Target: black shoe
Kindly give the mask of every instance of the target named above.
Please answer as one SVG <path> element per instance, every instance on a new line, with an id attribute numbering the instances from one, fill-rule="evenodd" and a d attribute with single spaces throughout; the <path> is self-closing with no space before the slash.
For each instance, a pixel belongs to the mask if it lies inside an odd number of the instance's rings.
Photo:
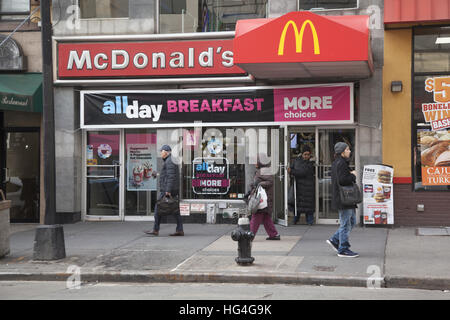
<path id="1" fill-rule="evenodd" d="M 271 237 L 266 238 L 266 240 L 280 240 L 280 235 L 275 235 L 277 236 Z"/>
<path id="2" fill-rule="evenodd" d="M 346 249 L 340 253 L 336 254 L 340 257 L 342 257 L 355 258 L 359 256 L 359 254 L 354 252 L 349 249 Z"/>
<path id="3" fill-rule="evenodd" d="M 339 246 L 338 244 L 334 242 L 330 239 L 326 240 L 327 243 L 337 252 L 338 252 Z"/>
<path id="4" fill-rule="evenodd" d="M 157 231 L 153 230 L 153 231 L 148 230 L 143 232 L 149 235 L 157 236 L 159 235 L 159 231 Z"/>

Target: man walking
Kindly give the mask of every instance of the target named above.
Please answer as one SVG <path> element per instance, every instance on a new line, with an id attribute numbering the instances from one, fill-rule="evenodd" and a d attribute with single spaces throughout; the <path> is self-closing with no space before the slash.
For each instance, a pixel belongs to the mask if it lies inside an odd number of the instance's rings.
<path id="1" fill-rule="evenodd" d="M 356 205 L 344 206 L 340 200 L 338 184 L 345 186 L 351 184 L 356 181 L 356 172 L 349 169 L 349 164 L 348 164 L 351 152 L 349 146 L 343 142 L 339 142 L 334 145 L 335 159 L 332 165 L 332 170 L 331 174 L 332 182 L 332 192 L 331 207 L 336 210 L 338 210 L 340 221 L 340 227 L 332 237 L 326 241 L 337 252 L 339 257 L 350 257 L 352 258 L 360 256 L 358 254 L 350 250 L 349 235 L 356 222 Z"/>
<path id="2" fill-rule="evenodd" d="M 160 177 L 160 192 L 158 200 L 166 196 L 173 197 L 178 197 L 179 191 L 179 169 L 177 165 L 173 162 L 171 152 L 171 148 L 167 145 L 163 145 L 160 150 L 162 159 L 164 163 L 161 170 Z M 169 236 L 184 236 L 182 220 L 179 209 L 172 213 L 176 220 L 177 224 L 176 228 L 176 232 Z M 152 231 L 143 231 L 147 234 L 155 236 L 159 236 L 160 222 L 160 217 L 158 214 L 158 206 L 156 203 L 154 217 L 155 219 L 154 226 Z"/>

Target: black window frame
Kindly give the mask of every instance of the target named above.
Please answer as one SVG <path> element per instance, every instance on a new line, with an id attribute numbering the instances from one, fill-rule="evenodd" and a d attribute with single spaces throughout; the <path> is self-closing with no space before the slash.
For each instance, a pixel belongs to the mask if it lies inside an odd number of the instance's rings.
<path id="1" fill-rule="evenodd" d="M 422 178 L 419 182 L 417 179 L 418 178 L 416 162 L 417 162 L 421 168 L 421 161 L 415 161 L 415 157 L 420 157 L 420 153 L 418 148 L 417 137 L 418 124 L 423 122 L 417 121 L 414 116 L 415 110 L 415 99 L 416 95 L 415 82 L 415 77 L 434 76 L 432 77 L 446 76 L 450 76 L 450 70 L 440 72 L 436 71 L 432 72 L 415 72 L 415 37 L 417 30 L 432 29 L 438 29 L 444 27 L 449 27 L 449 25 L 428 25 L 426 26 L 416 26 L 412 27 L 411 38 L 411 90 L 411 104 L 410 108 L 411 116 L 411 173 L 412 180 L 411 187 L 412 192 L 446 192 L 450 191 L 450 185 L 444 186 L 426 186 L 416 187 L 417 183 L 422 182 Z"/>
<path id="2" fill-rule="evenodd" d="M 354 1 L 356 5 L 352 6 L 345 7 L 341 7 L 337 6 L 340 4 L 336 4 L 336 6 L 329 7 L 325 7 L 321 6 L 320 2 L 325 2 L 328 0 L 312 0 L 315 2 L 315 6 L 311 6 L 310 8 L 302 8 L 302 7 L 301 3 L 305 1 L 306 0 L 298 0 L 297 3 L 298 10 L 306 11 L 315 10 L 313 9 L 321 10 L 319 9 L 328 10 L 342 10 L 355 9 L 359 8 L 359 0 L 348 0 L 349 2 Z"/>

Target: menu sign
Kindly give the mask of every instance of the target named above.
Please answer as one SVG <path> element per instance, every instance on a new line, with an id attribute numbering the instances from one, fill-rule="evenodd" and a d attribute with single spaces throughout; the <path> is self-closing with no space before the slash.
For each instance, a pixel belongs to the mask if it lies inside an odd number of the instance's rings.
<path id="1" fill-rule="evenodd" d="M 193 161 L 193 169 L 192 184 L 193 192 L 197 194 L 227 194 L 230 186 L 229 171 L 229 167 L 227 158 L 216 157 L 218 158 L 195 158 Z"/>
<path id="2" fill-rule="evenodd" d="M 434 186 L 441 185 L 450 185 L 450 130 L 441 130 L 437 131 L 423 130 L 419 130 L 418 136 L 421 154 L 422 185 Z"/>
<path id="3" fill-rule="evenodd" d="M 385 225 L 394 223 L 393 206 L 393 185 L 392 181 L 393 175 L 393 167 L 382 165 L 364 165 L 363 180 L 363 191 L 364 197 L 363 201 L 364 215 L 364 223 L 367 224 Z"/>
<path id="4" fill-rule="evenodd" d="M 426 103 L 422 103 L 422 111 L 426 122 L 430 124 L 433 130 L 435 131 L 443 129 L 450 128 L 450 76 L 446 76 L 442 77 L 430 77 L 425 80 L 425 91 L 433 94 L 433 102 Z"/>

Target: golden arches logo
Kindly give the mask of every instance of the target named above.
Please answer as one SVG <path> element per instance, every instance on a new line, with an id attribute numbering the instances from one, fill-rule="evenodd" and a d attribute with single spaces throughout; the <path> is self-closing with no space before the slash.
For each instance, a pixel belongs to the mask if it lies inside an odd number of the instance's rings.
<path id="1" fill-rule="evenodd" d="M 297 25 L 294 21 L 290 20 L 285 24 L 283 31 L 281 35 L 278 50 L 278 55 L 284 55 L 284 50 L 286 34 L 290 26 L 292 26 L 294 30 L 295 35 L 296 47 L 296 52 L 301 54 L 302 50 L 302 45 L 305 28 L 308 24 L 310 27 L 310 29 L 313 36 L 314 52 L 315 56 L 316 55 L 320 54 L 319 42 L 316 30 L 313 23 L 309 19 L 304 21 L 302 25 L 299 33 Z"/>

